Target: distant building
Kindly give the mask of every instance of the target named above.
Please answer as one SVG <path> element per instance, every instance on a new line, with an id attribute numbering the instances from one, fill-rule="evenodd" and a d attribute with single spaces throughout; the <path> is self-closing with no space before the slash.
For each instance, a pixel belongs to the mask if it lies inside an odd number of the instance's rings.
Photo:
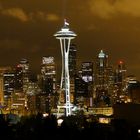
<path id="1" fill-rule="evenodd" d="M 76 99 L 81 105 L 81 102 L 85 102 L 83 103 L 87 106 L 92 106 L 93 104 L 93 100 L 92 102 L 93 96 L 93 63 L 91 62 L 83 62 L 81 66 L 81 72 L 80 70 L 75 80 L 75 93 Z"/>
<path id="2" fill-rule="evenodd" d="M 15 89 L 16 91 L 23 92 L 23 74 L 22 67 L 19 65 L 17 65 L 15 69 Z"/>
<path id="3" fill-rule="evenodd" d="M 112 68 L 109 66 L 108 61 L 108 55 L 107 55 L 102 51 L 104 50 L 101 50 L 97 57 L 96 61 L 95 72 L 95 95 L 96 93 L 95 102 L 94 102 L 97 106 L 102 107 L 100 106 L 105 106 L 110 104 L 110 90 L 109 88 L 112 81 Z"/>
<path id="4" fill-rule="evenodd" d="M 11 104 L 11 98 L 14 91 L 14 85 L 15 75 L 13 69 L 10 67 L 0 67 L 0 88 L 1 86 L 0 95 L 1 97 L 0 98 L 1 102 L 0 103 L 5 106 L 10 108 Z"/>
<path id="5" fill-rule="evenodd" d="M 75 76 L 76 72 L 76 66 L 77 58 L 77 54 L 76 45 L 75 44 L 71 44 L 69 50 L 69 68 L 70 78 L 73 78 Z"/>
<path id="6" fill-rule="evenodd" d="M 21 59 L 19 63 L 18 63 L 14 69 L 15 77 L 14 89 L 14 93 L 12 97 L 12 109 L 16 111 L 17 111 L 18 114 L 26 115 L 25 110 L 28 111 L 25 109 L 28 109 L 28 97 L 27 93 L 30 81 L 30 74 L 31 76 L 29 62 L 28 60 L 23 58 L 24 59 Z"/>
<path id="7" fill-rule="evenodd" d="M 2 105 L 3 107 L 4 103 L 4 89 L 3 91 L 4 85 L 3 78 L 4 77 L 0 76 L 0 105 Z"/>
<path id="8" fill-rule="evenodd" d="M 46 104 L 46 108 L 45 108 L 44 112 L 48 112 L 48 113 L 50 112 L 52 108 L 56 107 L 57 106 L 53 104 L 56 104 L 54 103 L 54 99 L 56 95 L 56 67 L 54 59 L 54 57 L 50 56 L 46 56 L 48 57 L 43 57 L 42 60 L 41 71 L 41 75 L 40 77 L 41 81 L 40 85 L 42 90 L 42 96 L 44 96 L 46 100 L 45 99 L 45 103 L 42 104 Z M 44 102 L 41 97 L 40 95 L 40 99 L 42 100 L 39 100 Z"/>
<path id="9" fill-rule="evenodd" d="M 69 67 L 70 81 L 70 99 L 71 103 L 74 103 L 75 89 L 74 83 L 76 74 L 76 68 L 77 70 L 76 66 L 77 58 L 77 54 L 76 45 L 75 44 L 71 44 L 69 50 L 69 63 L 68 61 Z"/>
<path id="10" fill-rule="evenodd" d="M 119 102 L 125 102 L 126 99 L 125 99 L 127 95 L 126 96 L 126 91 L 127 93 L 125 86 L 126 88 L 126 72 L 127 72 L 125 64 L 123 61 L 119 61 L 117 67 L 116 72 L 115 70 L 114 83 L 114 103 Z"/>
<path id="11" fill-rule="evenodd" d="M 16 66 L 15 71 L 15 80 L 16 78 L 15 83 L 15 89 L 21 91 L 26 92 L 27 86 L 30 80 L 30 70 L 29 63 L 27 59 L 21 59 L 19 64 Z"/>
<path id="12" fill-rule="evenodd" d="M 127 79 L 127 87 L 126 87 L 128 99 L 129 99 L 128 102 L 131 102 L 135 104 L 140 104 L 140 82 L 133 76 L 128 76 Z"/>
<path id="13" fill-rule="evenodd" d="M 4 89 L 3 87 L 4 93 L 4 101 L 6 106 L 10 105 L 12 102 L 11 101 L 12 95 L 14 92 L 14 85 L 15 81 L 13 80 L 15 80 L 15 76 L 14 72 L 10 71 L 12 72 L 5 72 L 3 75 Z"/>
<path id="14" fill-rule="evenodd" d="M 42 92 L 41 91 L 38 85 L 36 84 L 38 83 L 30 82 L 28 85 L 26 93 L 26 97 L 27 105 L 26 103 L 27 109 L 30 111 L 27 111 L 31 114 L 36 114 L 38 111 L 38 104 L 37 99 L 38 95 Z"/>
<path id="15" fill-rule="evenodd" d="M 82 76 L 82 71 L 78 71 L 78 73 L 75 78 L 75 104 L 78 105 L 83 106 L 84 104 L 84 99 L 88 96 L 86 94 L 88 89 L 87 88 L 87 83 L 83 81 Z"/>

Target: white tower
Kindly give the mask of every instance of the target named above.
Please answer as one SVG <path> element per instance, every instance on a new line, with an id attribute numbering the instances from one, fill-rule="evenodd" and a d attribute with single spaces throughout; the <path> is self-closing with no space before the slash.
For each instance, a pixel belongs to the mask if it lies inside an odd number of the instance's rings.
<path id="1" fill-rule="evenodd" d="M 76 35 L 73 31 L 70 31 L 68 27 L 69 23 L 66 22 L 66 19 L 64 22 L 64 26 L 62 27 L 60 31 L 56 32 L 55 37 L 60 40 L 61 51 L 62 57 L 62 67 L 61 82 L 60 88 L 63 90 L 64 90 L 65 98 L 66 103 L 65 104 L 66 116 L 72 115 L 71 114 L 71 109 L 72 105 L 71 107 L 70 96 L 70 86 L 69 71 L 68 63 L 69 59 L 68 61 L 69 55 L 69 50 L 71 39 L 74 39 Z"/>

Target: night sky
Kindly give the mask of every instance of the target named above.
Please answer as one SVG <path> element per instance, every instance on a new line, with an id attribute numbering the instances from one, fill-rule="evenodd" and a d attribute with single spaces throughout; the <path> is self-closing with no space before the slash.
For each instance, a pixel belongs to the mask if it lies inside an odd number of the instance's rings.
<path id="1" fill-rule="evenodd" d="M 51 55 L 55 57 L 57 64 L 57 68 L 60 69 L 61 59 L 61 55 L 59 41 L 53 36 L 56 31 L 60 30 L 63 24 L 63 20 L 65 17 L 70 24 L 70 28 L 78 35 L 73 41 L 77 46 L 77 55 L 79 64 L 83 61 L 92 61 L 94 62 L 97 55 L 102 48 L 105 53 L 109 55 L 109 60 L 110 64 L 115 65 L 117 64 L 119 60 L 123 60 L 126 64 L 127 69 L 129 74 L 133 74 L 140 80 L 140 54 L 140 0 L 0 0 L 0 66 L 16 65 L 20 60 L 22 58 L 27 58 L 31 65 L 32 70 L 36 72 L 40 72 L 40 68 L 41 60 L 42 56 L 46 56 Z"/>

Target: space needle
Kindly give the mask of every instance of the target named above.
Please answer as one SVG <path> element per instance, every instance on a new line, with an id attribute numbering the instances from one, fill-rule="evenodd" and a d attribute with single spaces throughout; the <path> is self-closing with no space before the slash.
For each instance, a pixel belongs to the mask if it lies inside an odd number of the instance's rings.
<path id="1" fill-rule="evenodd" d="M 65 110 L 65 114 L 66 116 L 70 116 L 72 113 L 71 109 L 72 107 L 70 99 L 70 84 L 69 67 L 69 51 L 71 40 L 75 38 L 76 36 L 76 34 L 72 31 L 70 31 L 69 26 L 68 28 L 69 24 L 65 19 L 64 21 L 64 25 L 61 29 L 61 30 L 55 33 L 54 36 L 55 36 L 57 40 L 58 39 L 60 40 L 60 44 L 62 57 L 62 71 L 61 78 L 60 89 L 64 91 L 65 97 L 65 104 L 64 106 Z"/>

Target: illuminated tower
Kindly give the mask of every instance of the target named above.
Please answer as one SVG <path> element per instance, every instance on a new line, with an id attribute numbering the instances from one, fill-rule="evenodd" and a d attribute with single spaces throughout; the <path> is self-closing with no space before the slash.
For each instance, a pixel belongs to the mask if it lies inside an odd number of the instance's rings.
<path id="1" fill-rule="evenodd" d="M 97 101 L 96 99 L 96 105 L 101 106 L 106 105 L 106 99 L 108 103 L 108 100 L 108 76 L 109 78 L 108 69 L 109 65 L 108 64 L 108 55 L 107 55 L 102 51 L 104 50 L 101 50 L 97 57 L 96 63 L 95 78 L 95 83 L 96 97 Z"/>
<path id="2" fill-rule="evenodd" d="M 71 114 L 71 109 L 70 94 L 70 86 L 69 67 L 68 65 L 69 51 L 71 39 L 74 39 L 76 35 L 74 32 L 69 30 L 68 26 L 69 24 L 65 21 L 64 20 L 64 25 L 61 29 L 61 30 L 57 32 L 54 36 L 55 36 L 57 40 L 58 38 L 60 41 L 61 50 L 62 58 L 62 68 L 61 83 L 60 88 L 64 91 L 65 97 L 65 102 L 66 102 L 65 106 L 66 112 L 66 116 L 72 115 Z"/>

